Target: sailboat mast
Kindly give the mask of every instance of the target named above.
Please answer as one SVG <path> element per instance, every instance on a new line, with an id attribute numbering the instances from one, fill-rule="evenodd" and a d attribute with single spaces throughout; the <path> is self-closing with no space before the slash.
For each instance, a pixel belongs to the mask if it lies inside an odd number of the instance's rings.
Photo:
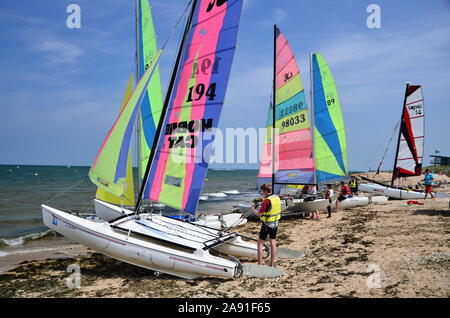
<path id="1" fill-rule="evenodd" d="M 317 179 L 315 153 L 315 125 L 314 104 L 314 93 L 313 72 L 313 64 L 312 62 L 314 53 L 310 52 L 310 94 L 311 116 L 311 126 L 312 148 L 312 152 L 314 165 L 313 176 L 313 183 L 317 185 Z"/>
<path id="2" fill-rule="evenodd" d="M 399 131 L 398 140 L 395 157 L 393 170 L 392 175 L 391 186 L 393 186 L 395 178 L 396 178 L 396 170 L 398 155 L 401 138 L 402 124 L 403 126 L 404 117 L 403 119 L 404 112 L 404 108 L 406 103 L 408 90 L 409 86 L 410 83 L 406 83 L 406 86 L 404 100 L 402 109 L 401 122 L 400 120 Z"/>
<path id="3" fill-rule="evenodd" d="M 273 109 L 272 118 L 272 173 L 272 193 L 275 194 L 275 162 L 276 158 L 275 153 L 275 140 L 276 114 L 276 57 L 277 51 L 276 51 L 277 29 L 277 25 L 274 25 L 274 43 L 273 48 L 274 46 L 273 59 L 273 81 L 272 104 L 272 111 Z"/>
<path id="4" fill-rule="evenodd" d="M 164 123 L 168 107 L 172 93 L 174 85 L 182 55 L 187 36 L 189 32 L 191 26 L 194 13 L 198 0 L 193 0 L 191 11 L 188 18 L 178 52 L 178 54 L 175 62 L 170 81 L 166 94 L 163 106 L 161 112 L 161 116 L 155 133 L 155 137 L 153 141 L 152 148 L 149 157 L 144 175 L 142 181 L 139 194 L 135 208 L 135 212 L 138 212 L 140 206 L 142 202 L 142 198 L 143 194 L 147 181 L 156 151 L 157 146 L 159 141 L 159 137 Z"/>
<path id="5" fill-rule="evenodd" d="M 140 13 L 139 6 L 139 0 L 135 0 L 135 11 L 136 19 L 135 17 L 136 24 L 135 28 L 136 40 L 136 83 L 138 83 L 140 78 L 140 67 L 139 63 L 140 59 L 140 29 L 139 24 L 140 26 L 139 11 Z M 141 185 L 142 166 L 141 159 L 141 139 L 140 137 L 142 128 L 141 125 L 141 110 L 139 109 L 138 113 L 136 129 L 137 149 L 136 156 L 137 154 L 138 174 L 138 187 L 142 186 Z"/>

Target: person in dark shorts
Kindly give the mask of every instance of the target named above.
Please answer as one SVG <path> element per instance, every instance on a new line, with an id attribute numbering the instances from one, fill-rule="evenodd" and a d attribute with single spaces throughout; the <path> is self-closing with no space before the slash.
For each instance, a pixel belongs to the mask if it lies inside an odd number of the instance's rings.
<path id="1" fill-rule="evenodd" d="M 276 255 L 276 238 L 278 227 L 278 222 L 281 217 L 281 203 L 280 198 L 276 195 L 272 195 L 272 190 L 270 184 L 263 184 L 261 187 L 261 192 L 264 198 L 261 206 L 258 212 L 253 205 L 252 209 L 254 213 L 259 216 L 262 223 L 259 235 L 258 244 L 258 264 L 261 265 L 263 264 L 263 253 L 264 243 L 268 235 L 270 239 L 271 257 L 270 262 L 270 266 L 275 267 Z"/>
<path id="2" fill-rule="evenodd" d="M 336 206 L 336 210 L 339 210 L 339 203 L 344 200 L 348 198 L 346 197 L 350 194 L 350 190 L 348 185 L 343 181 L 341 181 L 341 189 L 338 199 L 337 197 Z"/>

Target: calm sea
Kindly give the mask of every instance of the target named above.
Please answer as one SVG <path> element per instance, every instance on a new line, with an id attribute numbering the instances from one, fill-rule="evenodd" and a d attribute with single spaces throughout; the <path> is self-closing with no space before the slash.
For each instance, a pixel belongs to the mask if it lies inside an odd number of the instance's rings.
<path id="1" fill-rule="evenodd" d="M 0 257 L 2 248 L 25 245 L 30 241 L 52 237 L 56 234 L 46 228 L 42 221 L 40 204 L 46 203 L 51 206 L 65 211 L 89 213 L 94 213 L 93 204 L 96 188 L 86 177 L 90 167 L 66 166 L 0 165 Z M 208 214 L 231 212 L 238 203 L 248 203 L 258 195 L 256 184 L 257 170 L 221 170 L 209 169 L 202 192 L 205 196 L 199 203 L 197 212 Z M 230 190 L 236 190 L 240 194 L 224 196 L 222 191 Z"/>

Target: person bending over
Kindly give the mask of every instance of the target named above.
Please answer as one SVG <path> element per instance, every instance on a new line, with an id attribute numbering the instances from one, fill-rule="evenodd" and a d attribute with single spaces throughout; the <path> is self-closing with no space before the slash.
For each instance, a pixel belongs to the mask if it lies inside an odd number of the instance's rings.
<path id="1" fill-rule="evenodd" d="M 258 264 L 262 266 L 263 260 L 263 253 L 264 243 L 268 235 L 270 238 L 270 243 L 271 253 L 270 266 L 275 267 L 276 257 L 276 236 L 278 228 L 278 224 L 281 217 L 281 203 L 280 198 L 276 195 L 272 195 L 272 190 L 270 184 L 263 184 L 260 189 L 263 196 L 263 202 L 259 211 L 255 209 L 255 206 L 252 207 L 254 213 L 258 215 L 262 223 L 259 235 L 258 244 Z"/>

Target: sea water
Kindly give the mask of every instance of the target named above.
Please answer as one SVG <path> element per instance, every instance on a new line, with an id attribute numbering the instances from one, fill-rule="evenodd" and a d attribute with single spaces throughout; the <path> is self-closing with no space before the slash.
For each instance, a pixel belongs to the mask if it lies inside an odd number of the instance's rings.
<path id="1" fill-rule="evenodd" d="M 72 166 L 42 166 L 20 165 L 0 165 L 0 257 L 10 251 L 12 247 L 25 247 L 33 241 L 39 240 L 43 242 L 62 238 L 43 224 L 42 220 L 41 203 L 69 212 L 89 213 L 94 214 L 93 198 L 95 197 L 96 188 L 87 176 L 90 167 Z M 238 203 L 249 204 L 258 194 L 256 187 L 257 170 L 231 170 L 209 169 L 203 186 L 202 199 L 198 204 L 197 212 L 203 214 L 213 214 L 228 213 L 234 210 Z M 224 195 L 223 191 L 236 190 L 234 195 Z M 166 209 L 167 213 L 173 213 L 170 209 Z M 137 168 L 133 173 L 137 176 Z"/>

